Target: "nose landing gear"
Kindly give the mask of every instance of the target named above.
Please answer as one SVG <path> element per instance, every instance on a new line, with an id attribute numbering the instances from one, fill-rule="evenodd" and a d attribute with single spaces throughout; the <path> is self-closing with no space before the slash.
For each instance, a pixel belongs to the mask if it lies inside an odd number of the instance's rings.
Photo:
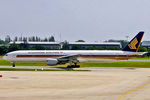
<path id="1" fill-rule="evenodd" d="M 12 67 L 15 67 L 15 63 L 13 61 L 12 63 Z"/>

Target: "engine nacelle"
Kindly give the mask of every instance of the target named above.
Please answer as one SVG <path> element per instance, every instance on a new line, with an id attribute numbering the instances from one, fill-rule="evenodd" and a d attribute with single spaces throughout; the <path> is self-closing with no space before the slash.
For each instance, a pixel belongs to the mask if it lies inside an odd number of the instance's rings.
<path id="1" fill-rule="evenodd" d="M 46 61 L 47 65 L 51 65 L 52 66 L 53 65 L 57 65 L 59 61 L 57 59 L 53 58 L 48 58 Z"/>

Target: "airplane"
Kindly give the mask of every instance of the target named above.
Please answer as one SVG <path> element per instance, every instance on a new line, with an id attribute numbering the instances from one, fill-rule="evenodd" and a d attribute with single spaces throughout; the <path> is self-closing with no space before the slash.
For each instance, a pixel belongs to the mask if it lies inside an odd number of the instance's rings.
<path id="1" fill-rule="evenodd" d="M 15 67 L 15 63 L 18 62 L 46 62 L 47 65 L 59 65 L 68 63 L 70 64 L 66 67 L 69 68 L 78 68 L 81 66 L 77 64 L 80 62 L 99 62 L 119 60 L 127 60 L 133 58 L 139 57 L 147 53 L 148 52 L 138 52 L 138 50 L 140 46 L 142 38 L 145 32 L 141 31 L 131 40 L 123 50 L 22 50 L 10 52 L 6 54 L 3 58 L 5 60 L 7 60 L 11 62 L 13 67 Z"/>

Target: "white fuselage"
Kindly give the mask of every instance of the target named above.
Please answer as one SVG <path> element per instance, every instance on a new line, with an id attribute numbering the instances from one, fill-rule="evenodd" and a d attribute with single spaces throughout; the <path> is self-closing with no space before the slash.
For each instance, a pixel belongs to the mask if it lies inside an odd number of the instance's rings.
<path id="1" fill-rule="evenodd" d="M 146 52 L 132 52 L 117 50 L 19 50 L 21 51 L 16 51 L 8 53 L 2 58 L 11 62 L 46 62 L 46 59 L 49 58 L 58 58 L 63 56 L 74 55 L 79 55 L 81 56 L 77 59 L 81 62 L 89 62 L 89 61 L 93 62 L 116 60 L 126 60 L 132 58 L 138 57 L 143 55 Z"/>

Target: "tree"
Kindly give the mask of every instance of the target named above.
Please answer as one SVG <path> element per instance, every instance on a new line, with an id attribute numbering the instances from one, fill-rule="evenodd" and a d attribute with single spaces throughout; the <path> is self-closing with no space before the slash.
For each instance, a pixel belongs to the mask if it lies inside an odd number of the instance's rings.
<path id="1" fill-rule="evenodd" d="M 32 42 L 35 42 L 35 36 L 32 37 Z"/>
<path id="2" fill-rule="evenodd" d="M 120 43 L 121 41 L 122 48 L 125 48 L 126 46 L 129 42 L 125 40 L 121 40 Z"/>
<path id="3" fill-rule="evenodd" d="M 150 49 L 148 49 L 148 51 L 147 56 L 150 57 Z"/>
<path id="4" fill-rule="evenodd" d="M 22 37 L 19 37 L 19 41 L 22 41 L 23 40 Z"/>
<path id="5" fill-rule="evenodd" d="M 91 46 L 87 47 L 87 50 L 95 50 L 95 47 Z"/>
<path id="6" fill-rule="evenodd" d="M 98 47 L 97 50 L 105 50 L 107 48 L 103 47 Z"/>
<path id="7" fill-rule="evenodd" d="M 14 42 L 18 41 L 18 37 L 16 36 L 14 40 Z"/>
<path id="8" fill-rule="evenodd" d="M 35 41 L 38 42 L 39 41 L 39 37 L 38 39 L 37 35 Z"/>
<path id="9" fill-rule="evenodd" d="M 34 46 L 30 49 L 37 50 L 45 50 L 45 47 L 38 45 L 36 46 Z"/>
<path id="10" fill-rule="evenodd" d="M 20 49 L 19 45 L 18 45 L 14 43 L 15 44 L 11 44 L 8 49 L 9 52 L 13 51 L 20 50 Z"/>
<path id="11" fill-rule="evenodd" d="M 105 42 L 120 42 L 122 46 L 122 48 L 126 48 L 125 47 L 129 42 L 126 40 L 115 40 L 111 39 Z"/>
<path id="12" fill-rule="evenodd" d="M 29 46 L 27 42 L 23 42 L 25 43 L 22 43 L 18 46 L 20 46 L 20 49 L 25 50 L 29 50 Z"/>
<path id="13" fill-rule="evenodd" d="M 6 42 L 0 39 L 0 44 L 5 44 Z"/>
<path id="14" fill-rule="evenodd" d="M 75 41 L 78 42 L 86 42 L 83 40 L 77 40 L 79 41 Z"/>
<path id="15" fill-rule="evenodd" d="M 140 47 L 139 50 L 139 52 L 147 52 L 149 50 L 145 47 Z"/>
<path id="16" fill-rule="evenodd" d="M 55 42 L 54 36 L 50 36 L 52 37 L 49 37 L 48 41 L 51 42 Z"/>
<path id="17" fill-rule="evenodd" d="M 46 38 L 45 37 L 44 42 L 48 42 L 48 39 Z"/>
<path id="18" fill-rule="evenodd" d="M 31 37 L 28 37 L 28 41 L 31 42 L 32 41 Z"/>
<path id="19" fill-rule="evenodd" d="M 8 49 L 6 46 L 0 46 L 0 55 L 3 55 L 7 53 Z"/>
<path id="20" fill-rule="evenodd" d="M 26 43 L 27 43 L 27 37 L 23 37 L 23 42 Z"/>
<path id="21" fill-rule="evenodd" d="M 107 47 L 107 50 L 118 50 L 118 48 L 116 47 L 110 46 L 112 47 Z"/>
<path id="22" fill-rule="evenodd" d="M 71 49 L 74 50 L 81 50 L 81 47 L 77 45 L 74 45 L 74 47 L 73 45 Z"/>
<path id="23" fill-rule="evenodd" d="M 63 44 L 62 49 L 63 50 L 69 50 L 69 43 L 66 41 L 65 41 L 61 44 Z"/>
<path id="24" fill-rule="evenodd" d="M 9 35 L 7 35 L 5 39 L 5 42 L 8 43 L 12 40 L 11 39 Z"/>

